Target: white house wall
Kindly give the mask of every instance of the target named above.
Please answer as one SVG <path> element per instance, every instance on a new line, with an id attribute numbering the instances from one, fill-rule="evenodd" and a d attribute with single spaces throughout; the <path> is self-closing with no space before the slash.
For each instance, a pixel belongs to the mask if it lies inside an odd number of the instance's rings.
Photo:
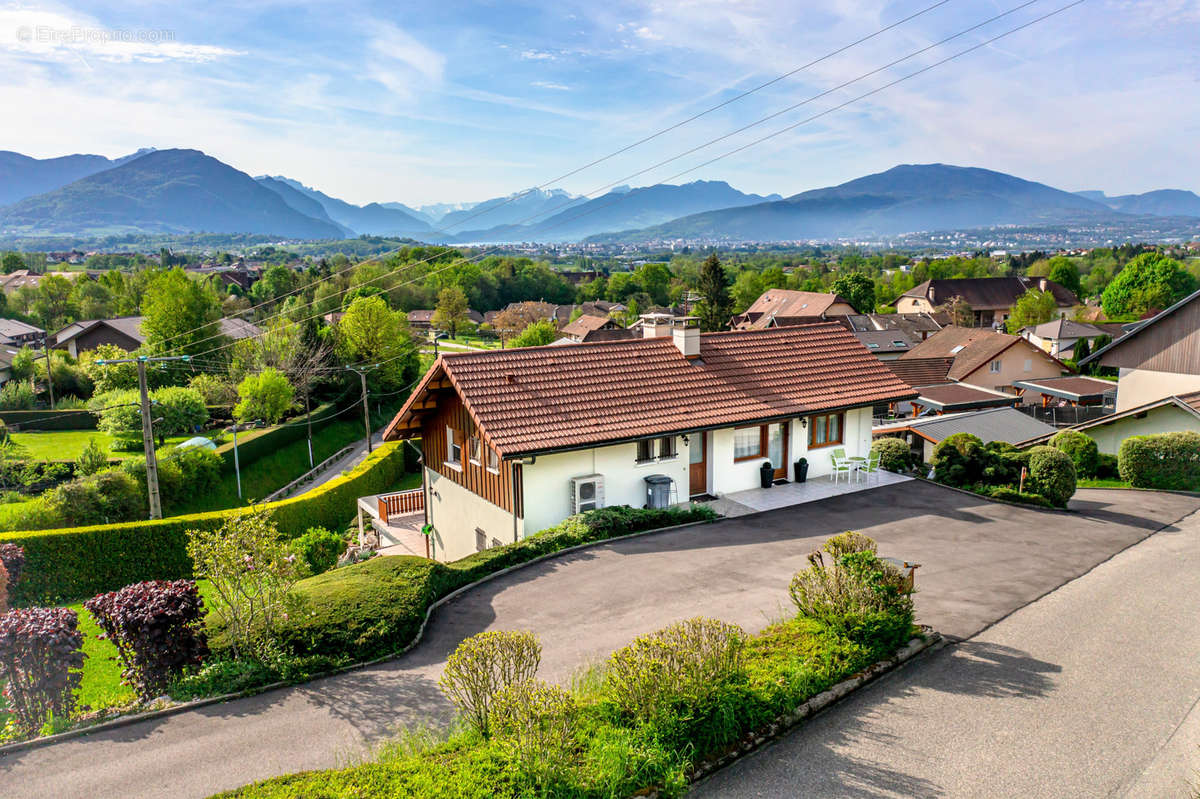
<path id="1" fill-rule="evenodd" d="M 585 450 L 538 456 L 533 463 L 526 462 L 523 468 L 525 527 L 526 534 L 531 534 L 560 522 L 572 513 L 571 478 L 598 474 L 604 477 L 604 505 L 629 505 L 638 509 L 646 504 L 646 485 L 643 478 L 648 475 L 662 474 L 674 479 L 679 501 L 687 501 L 689 472 L 689 445 L 683 443 L 682 437 L 676 437 L 676 457 L 665 460 L 655 460 L 644 463 L 636 463 L 637 446 L 634 442 Z M 691 444 L 698 444 L 700 436 L 690 436 Z"/>
<path id="2" fill-rule="evenodd" d="M 1128 417 L 1105 425 L 1098 425 L 1082 431 L 1095 440 L 1100 452 L 1115 455 L 1119 454 L 1120 445 L 1124 439 L 1134 436 L 1174 432 L 1194 431 L 1200 433 L 1200 421 L 1193 415 L 1172 404 L 1147 411 L 1145 418 Z"/>
<path id="3" fill-rule="evenodd" d="M 699 446 L 704 436 L 692 433 L 685 444 L 682 436 L 676 436 L 677 457 L 638 464 L 636 460 L 637 444 L 631 443 L 539 456 L 531 463 L 527 460 L 523 466 L 524 514 L 523 535 L 531 534 L 556 524 L 572 514 L 571 478 L 599 474 L 604 477 L 604 502 L 605 506 L 624 505 L 640 508 L 646 504 L 645 475 L 662 474 L 674 479 L 677 502 L 687 502 L 689 490 L 689 447 Z M 708 492 L 717 496 L 760 486 L 760 467 L 766 457 L 734 463 L 734 430 L 727 428 L 708 432 Z M 789 451 L 787 455 L 788 480 L 794 480 L 794 462 L 802 456 L 809 459 L 808 479 L 827 476 L 831 473 L 831 454 L 836 447 L 824 447 L 808 452 L 808 431 L 798 418 L 790 422 Z M 844 449 L 848 456 L 867 456 L 871 443 L 872 408 L 845 411 Z"/>
<path id="4" fill-rule="evenodd" d="M 434 529 L 432 540 L 434 558 L 441 561 L 457 560 L 479 551 L 477 530 L 482 531 L 487 547 L 514 542 L 514 518 L 512 514 L 437 472 L 426 468 L 425 473 L 427 482 L 426 505 L 430 523 Z M 521 527 L 518 519 L 517 535 L 521 535 Z"/>
<path id="5" fill-rule="evenodd" d="M 1166 397 L 1200 391 L 1200 375 L 1121 368 L 1118 386 L 1116 412 L 1120 412 L 1156 401 Z"/>

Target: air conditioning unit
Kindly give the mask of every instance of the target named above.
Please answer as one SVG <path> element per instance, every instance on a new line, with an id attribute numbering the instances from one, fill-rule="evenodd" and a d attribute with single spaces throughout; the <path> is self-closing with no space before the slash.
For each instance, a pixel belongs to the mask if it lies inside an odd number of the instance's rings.
<path id="1" fill-rule="evenodd" d="M 572 510 L 573 514 L 604 507 L 604 492 L 603 475 L 594 474 L 571 479 L 571 488 Z"/>

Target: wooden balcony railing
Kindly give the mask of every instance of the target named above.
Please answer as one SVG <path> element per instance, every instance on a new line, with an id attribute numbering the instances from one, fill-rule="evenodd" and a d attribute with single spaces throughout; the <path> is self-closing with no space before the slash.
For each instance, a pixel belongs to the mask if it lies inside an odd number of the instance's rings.
<path id="1" fill-rule="evenodd" d="M 388 523 L 389 517 L 417 513 L 424 510 L 424 491 L 420 488 L 378 496 L 378 502 L 379 518 L 384 524 Z"/>

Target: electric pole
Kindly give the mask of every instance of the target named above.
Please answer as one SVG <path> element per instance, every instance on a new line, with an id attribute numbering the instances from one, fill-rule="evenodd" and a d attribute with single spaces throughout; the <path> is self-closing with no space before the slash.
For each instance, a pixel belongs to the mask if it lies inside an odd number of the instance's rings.
<path id="1" fill-rule="evenodd" d="M 150 520 L 162 519 L 153 428 L 153 421 L 150 411 L 150 403 L 145 366 L 149 362 L 176 361 L 189 361 L 191 356 L 180 356 L 151 358 L 146 356 L 139 356 L 131 359 L 111 360 L 100 359 L 95 362 L 100 365 L 136 363 L 138 372 L 143 439 L 146 463 L 147 488 L 149 503 Z"/>
<path id="2" fill-rule="evenodd" d="M 361 383 L 364 424 L 367 442 L 368 453 L 371 453 L 373 449 L 372 445 L 370 424 L 369 420 L 368 395 L 366 379 L 366 372 L 372 369 L 378 368 L 379 364 L 375 364 L 370 366 L 360 367 L 345 366 L 345 368 L 358 374 L 360 378 Z"/>

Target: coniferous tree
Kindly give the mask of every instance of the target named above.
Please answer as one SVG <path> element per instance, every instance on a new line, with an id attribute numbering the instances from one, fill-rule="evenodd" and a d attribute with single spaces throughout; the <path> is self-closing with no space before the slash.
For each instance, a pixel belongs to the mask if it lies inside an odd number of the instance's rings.
<path id="1" fill-rule="evenodd" d="M 701 269 L 698 284 L 698 291 L 701 297 L 701 301 L 697 308 L 701 329 L 707 331 L 723 330 L 728 324 L 732 313 L 733 303 L 729 293 L 729 279 L 715 253 L 707 258 Z"/>

